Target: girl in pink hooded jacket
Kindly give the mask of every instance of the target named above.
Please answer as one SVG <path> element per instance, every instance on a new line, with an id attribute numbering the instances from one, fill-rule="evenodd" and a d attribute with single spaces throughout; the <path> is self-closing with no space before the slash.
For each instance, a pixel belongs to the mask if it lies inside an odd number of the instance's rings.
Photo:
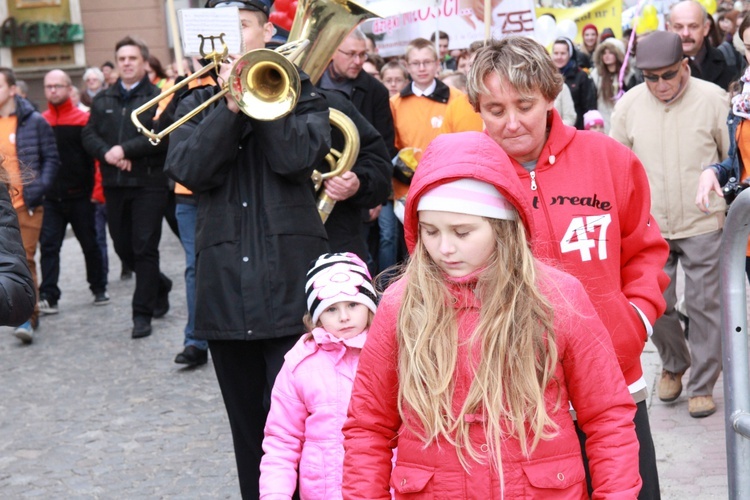
<path id="1" fill-rule="evenodd" d="M 638 467 L 638 445 L 632 420 L 636 409 L 617 363 L 612 342 L 581 285 L 574 277 L 535 260 L 527 238 L 534 233 L 530 206 L 509 158 L 491 138 L 478 132 L 440 135 L 428 146 L 410 186 L 405 215 L 405 236 L 411 256 L 402 277 L 384 293 L 362 354 L 345 426 L 344 499 L 389 499 L 392 486 L 396 498 L 455 499 L 588 499 L 580 446 L 569 408 L 574 405 L 579 423 L 586 435 L 594 498 L 636 499 L 641 485 Z M 391 469 L 391 450 L 399 447 L 395 468 Z"/>
<path id="2" fill-rule="evenodd" d="M 299 491 L 302 499 L 341 499 L 343 452 L 342 429 L 360 354 L 375 310 L 377 299 L 366 264 L 353 253 L 323 254 L 313 265 L 307 275 L 306 288 L 308 311 L 304 321 L 312 331 L 302 337 L 286 355 L 284 364 L 274 383 L 263 443 L 264 455 L 261 460 L 260 499 L 291 499 L 296 488 L 299 468 Z"/>

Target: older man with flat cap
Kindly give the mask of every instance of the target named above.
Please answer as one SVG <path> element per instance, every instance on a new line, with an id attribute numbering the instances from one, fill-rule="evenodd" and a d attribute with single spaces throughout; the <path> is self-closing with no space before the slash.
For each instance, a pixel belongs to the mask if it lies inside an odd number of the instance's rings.
<path id="1" fill-rule="evenodd" d="M 652 213 L 670 247 L 670 254 L 664 270 L 672 281 L 665 293 L 667 311 L 654 325 L 653 339 L 664 365 L 657 394 L 662 401 L 676 401 L 682 392 L 682 377 L 688 367 L 692 367 L 687 387 L 689 414 L 696 418 L 705 417 L 717 411 L 711 394 L 721 370 L 719 287 L 719 247 L 726 208 L 723 199 L 713 198 L 705 214 L 693 204 L 701 170 L 725 158 L 728 144 L 727 116 L 728 95 L 717 85 L 692 77 L 679 34 L 655 31 L 637 44 L 636 64 L 643 72 L 645 82 L 627 92 L 615 106 L 610 135 L 633 150 L 645 166 L 651 187 Z M 682 266 L 686 275 L 685 301 L 690 322 L 689 348 L 675 309 L 676 298 L 675 281 L 678 261 Z"/>

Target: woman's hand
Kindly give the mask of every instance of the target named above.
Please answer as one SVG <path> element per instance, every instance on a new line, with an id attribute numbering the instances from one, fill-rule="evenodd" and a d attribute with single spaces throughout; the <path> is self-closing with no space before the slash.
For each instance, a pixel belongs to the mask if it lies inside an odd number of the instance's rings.
<path id="1" fill-rule="evenodd" d="M 695 203 L 699 210 L 707 214 L 709 213 L 709 195 L 711 191 L 714 191 L 718 196 L 723 198 L 723 194 L 714 170 L 711 168 L 706 168 L 700 175 L 698 188 L 696 196 Z"/>

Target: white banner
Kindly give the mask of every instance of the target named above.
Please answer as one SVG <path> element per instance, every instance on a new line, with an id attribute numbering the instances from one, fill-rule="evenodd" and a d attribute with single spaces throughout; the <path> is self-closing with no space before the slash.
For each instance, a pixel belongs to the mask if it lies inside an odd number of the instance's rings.
<path id="1" fill-rule="evenodd" d="M 403 55 L 408 42 L 415 38 L 422 37 L 427 39 L 438 30 L 448 33 L 450 40 L 449 49 L 458 49 L 467 48 L 472 42 L 484 39 L 483 2 L 475 0 L 440 0 L 441 7 L 429 7 L 381 19 L 368 20 L 363 26 L 365 31 L 377 35 L 379 52 L 383 56 Z M 491 33 L 493 38 L 501 38 L 508 35 L 522 35 L 533 36 L 535 16 L 533 0 L 491 0 L 493 6 L 491 20 Z"/>

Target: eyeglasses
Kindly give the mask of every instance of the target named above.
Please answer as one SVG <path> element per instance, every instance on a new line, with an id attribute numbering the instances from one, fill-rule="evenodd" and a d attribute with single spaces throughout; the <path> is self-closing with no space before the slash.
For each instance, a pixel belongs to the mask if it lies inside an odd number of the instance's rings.
<path id="1" fill-rule="evenodd" d="M 362 61 L 367 61 L 368 59 L 368 54 L 365 52 L 348 52 L 338 49 L 338 51 L 349 59 L 358 59 Z"/>
<path id="2" fill-rule="evenodd" d="M 44 89 L 47 90 L 61 90 L 68 87 L 68 85 L 58 84 L 55 84 L 51 85 L 44 85 Z"/>
<path id="3" fill-rule="evenodd" d="M 424 67 L 426 68 L 434 65 L 438 61 L 434 60 L 426 60 L 422 61 L 413 61 L 408 63 L 409 67 L 414 68 Z"/>
<path id="4" fill-rule="evenodd" d="M 655 74 L 648 74 L 644 73 L 643 75 L 644 79 L 650 82 L 655 83 L 661 79 L 665 81 L 668 81 L 673 79 L 679 74 L 680 70 L 678 69 L 676 70 L 670 71 L 660 74 L 661 75 Z"/>

